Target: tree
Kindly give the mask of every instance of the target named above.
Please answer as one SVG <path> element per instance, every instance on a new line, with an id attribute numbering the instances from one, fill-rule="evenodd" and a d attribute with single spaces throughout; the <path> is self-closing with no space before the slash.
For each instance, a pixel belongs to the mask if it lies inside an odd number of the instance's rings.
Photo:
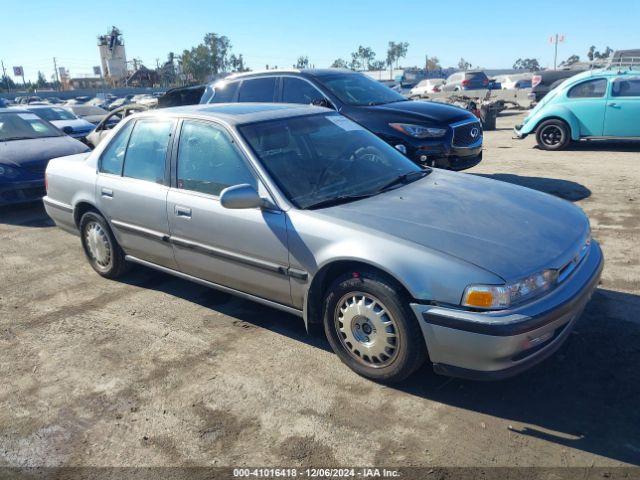
<path id="1" fill-rule="evenodd" d="M 520 70 L 527 70 L 532 72 L 540 70 L 540 66 L 538 60 L 534 58 L 518 58 L 513 65 L 513 69 Z"/>
<path id="2" fill-rule="evenodd" d="M 587 56 L 590 61 L 607 59 L 613 52 L 613 48 L 612 50 L 608 45 L 606 48 L 604 52 L 601 52 L 597 51 L 595 46 L 591 46 L 588 51 Z"/>
<path id="3" fill-rule="evenodd" d="M 434 71 L 441 70 L 442 68 L 439 61 L 438 57 L 433 56 L 435 57 L 427 57 L 426 64 L 425 66 L 427 71 Z"/>
<path id="4" fill-rule="evenodd" d="M 332 64 L 331 63 L 330 68 L 338 68 L 345 69 L 349 68 L 347 61 L 341 58 L 337 58 L 339 59 L 334 60 Z"/>
<path id="5" fill-rule="evenodd" d="M 370 64 L 375 58 L 375 52 L 369 47 L 363 47 L 361 44 L 356 51 L 351 54 L 352 59 L 350 63 L 350 68 L 353 70 L 370 70 Z"/>
<path id="6" fill-rule="evenodd" d="M 236 55 L 231 53 L 229 60 L 230 68 L 232 72 L 245 72 L 250 70 L 244 65 L 244 59 L 242 54 Z"/>
<path id="7" fill-rule="evenodd" d="M 387 53 L 386 62 L 390 69 L 395 63 L 395 68 L 398 68 L 400 58 L 405 58 L 408 50 L 409 44 L 408 42 L 399 42 L 389 41 Z"/>
<path id="8" fill-rule="evenodd" d="M 309 68 L 309 61 L 308 56 L 299 56 L 295 65 L 294 64 L 294 68 L 300 69 L 304 69 Z"/>
<path id="9" fill-rule="evenodd" d="M 231 51 L 232 46 L 228 37 L 214 33 L 207 33 L 204 37 L 204 42 L 188 50 L 184 50 L 180 59 L 183 71 L 190 81 L 195 81 L 200 82 L 207 81 L 211 76 L 216 77 L 223 73 L 232 69 L 245 68 L 243 59 L 239 64 L 240 55 L 232 57 Z"/>
<path id="10" fill-rule="evenodd" d="M 386 63 L 384 60 L 374 60 L 370 62 L 369 69 L 374 71 L 383 70 L 385 69 Z"/>
<path id="11" fill-rule="evenodd" d="M 1 81 L 1 87 L 6 90 L 8 91 L 16 88 L 15 81 L 7 75 L 3 75 Z"/>
<path id="12" fill-rule="evenodd" d="M 458 63 L 458 67 L 459 69 L 464 71 L 469 70 L 472 66 L 472 64 L 464 59 L 465 58 L 460 58 L 459 62 Z"/>
<path id="13" fill-rule="evenodd" d="M 580 61 L 580 59 L 579 55 L 574 54 L 569 57 L 565 60 L 560 63 L 559 66 L 570 66 Z"/>
<path id="14" fill-rule="evenodd" d="M 37 83 L 36 81 L 37 88 L 42 89 L 47 88 L 48 84 L 44 75 L 41 71 L 38 71 L 37 74 Z"/>

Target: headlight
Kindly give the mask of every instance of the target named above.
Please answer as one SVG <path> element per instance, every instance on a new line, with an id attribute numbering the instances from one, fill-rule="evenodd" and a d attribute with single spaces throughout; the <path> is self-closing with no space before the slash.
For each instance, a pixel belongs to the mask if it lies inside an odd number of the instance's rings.
<path id="1" fill-rule="evenodd" d="M 19 176 L 19 174 L 18 170 L 9 166 L 5 165 L 0 165 L 0 178 L 11 179 L 13 179 Z"/>
<path id="2" fill-rule="evenodd" d="M 462 306 L 485 309 L 504 309 L 530 298 L 538 296 L 548 290 L 556 283 L 557 277 L 557 271 L 549 269 L 529 276 L 523 279 L 503 285 L 471 285 L 466 288 L 463 297 Z"/>
<path id="3" fill-rule="evenodd" d="M 438 128 L 426 127 L 417 125 L 400 123 L 390 123 L 389 126 L 405 134 L 415 138 L 435 138 L 444 136 L 446 133 L 446 128 Z"/>

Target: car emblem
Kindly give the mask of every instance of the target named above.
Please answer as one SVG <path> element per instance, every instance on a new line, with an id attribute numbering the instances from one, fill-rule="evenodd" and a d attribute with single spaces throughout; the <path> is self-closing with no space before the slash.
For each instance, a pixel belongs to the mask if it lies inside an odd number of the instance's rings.
<path id="1" fill-rule="evenodd" d="M 480 132 L 480 130 L 476 127 L 475 127 L 471 129 L 470 134 L 472 138 L 476 138 L 479 136 Z"/>

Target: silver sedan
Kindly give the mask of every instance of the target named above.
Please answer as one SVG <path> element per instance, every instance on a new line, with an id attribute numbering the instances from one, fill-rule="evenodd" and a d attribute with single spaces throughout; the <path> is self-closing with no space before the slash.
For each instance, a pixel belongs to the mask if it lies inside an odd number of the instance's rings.
<path id="1" fill-rule="evenodd" d="M 357 373 L 377 381 L 402 381 L 429 358 L 437 373 L 472 378 L 501 378 L 518 373 L 551 355 L 567 337 L 598 283 L 604 259 L 597 242 L 591 239 L 589 221 L 581 210 L 568 202 L 532 190 L 469 175 L 419 167 L 371 133 L 338 113 L 318 107 L 278 104 L 223 104 L 182 107 L 141 113 L 123 120 L 92 153 L 52 160 L 47 169 L 47 211 L 60 227 L 79 234 L 89 262 L 100 275 L 111 279 L 123 274 L 135 262 L 302 316 L 306 324 L 322 323 L 328 340 L 339 358 Z"/>

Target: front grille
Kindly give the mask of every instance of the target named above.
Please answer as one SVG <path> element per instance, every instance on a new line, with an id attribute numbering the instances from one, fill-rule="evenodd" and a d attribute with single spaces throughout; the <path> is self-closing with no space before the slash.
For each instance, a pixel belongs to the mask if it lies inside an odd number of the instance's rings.
<path id="1" fill-rule="evenodd" d="M 482 128 L 479 121 L 477 121 L 455 126 L 453 128 L 453 134 L 452 145 L 455 147 L 468 147 L 476 145 L 482 142 Z"/>

